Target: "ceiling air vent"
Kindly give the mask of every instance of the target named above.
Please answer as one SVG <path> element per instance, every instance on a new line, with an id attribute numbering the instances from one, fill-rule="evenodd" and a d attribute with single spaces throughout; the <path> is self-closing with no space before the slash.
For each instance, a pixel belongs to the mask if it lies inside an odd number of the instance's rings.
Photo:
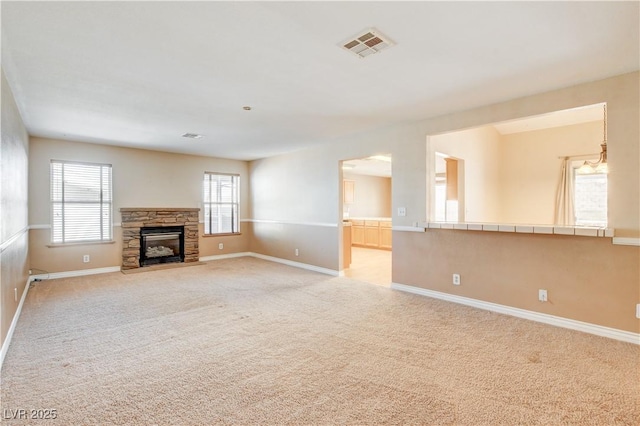
<path id="1" fill-rule="evenodd" d="M 394 44 L 389 38 L 383 35 L 378 31 L 373 29 L 369 29 L 352 38 L 349 39 L 342 43 L 342 47 L 358 56 L 358 57 L 363 58 L 376 53 Z"/>
<path id="2" fill-rule="evenodd" d="M 192 133 L 185 133 L 181 135 L 183 137 L 193 139 L 198 139 L 203 137 L 203 135 Z"/>

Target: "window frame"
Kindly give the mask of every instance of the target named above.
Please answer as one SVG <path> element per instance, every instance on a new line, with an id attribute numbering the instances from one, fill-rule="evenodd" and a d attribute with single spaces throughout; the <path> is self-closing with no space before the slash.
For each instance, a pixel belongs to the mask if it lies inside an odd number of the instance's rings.
<path id="1" fill-rule="evenodd" d="M 235 173 L 213 172 L 205 171 L 203 176 L 202 187 L 203 221 L 203 237 L 233 235 L 241 235 L 240 224 L 240 174 Z M 211 176 L 218 176 L 231 177 L 233 186 L 232 191 L 232 201 L 228 202 L 221 200 L 221 192 L 216 190 L 216 201 L 207 201 L 206 196 L 205 185 L 210 184 L 209 195 L 213 194 L 211 186 Z M 214 206 L 223 206 L 227 205 L 231 206 L 232 217 L 231 222 L 231 231 L 220 231 L 221 224 L 219 221 L 216 227 L 217 231 L 213 233 L 212 210 Z M 207 223 L 207 211 L 209 208 L 209 223 Z"/>
<path id="2" fill-rule="evenodd" d="M 51 226 L 50 241 L 53 246 L 64 245 L 106 243 L 114 243 L 113 222 L 113 168 L 112 164 L 77 161 L 61 160 L 56 160 L 52 159 L 50 162 L 50 222 Z M 77 165 L 100 168 L 100 192 L 99 201 L 89 200 L 65 200 L 65 165 Z M 71 224 L 66 223 L 64 214 L 65 212 L 65 205 L 90 205 L 99 207 L 99 238 L 73 239 L 66 238 L 67 228 L 72 228 Z M 56 200 L 54 195 L 55 187 L 54 164 L 61 165 L 60 179 L 61 193 L 61 200 Z M 56 239 L 56 230 L 55 215 L 56 205 L 60 205 L 62 214 L 60 227 L 61 239 Z M 109 172 L 109 177 L 108 188 L 103 188 L 103 179 L 102 175 L 104 168 L 108 168 Z M 105 224 L 108 228 L 105 234 Z M 107 208 L 105 216 L 105 206 Z M 108 196 L 104 197 L 107 192 Z"/>

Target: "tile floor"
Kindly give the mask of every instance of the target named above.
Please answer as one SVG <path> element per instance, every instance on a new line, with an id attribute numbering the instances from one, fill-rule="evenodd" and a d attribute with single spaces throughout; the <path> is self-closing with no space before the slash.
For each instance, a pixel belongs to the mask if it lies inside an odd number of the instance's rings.
<path id="1" fill-rule="evenodd" d="M 390 286 L 392 279 L 391 271 L 392 259 L 392 252 L 387 250 L 372 249 L 356 247 L 352 247 L 352 262 L 350 268 L 344 270 L 345 276 L 383 286 Z"/>

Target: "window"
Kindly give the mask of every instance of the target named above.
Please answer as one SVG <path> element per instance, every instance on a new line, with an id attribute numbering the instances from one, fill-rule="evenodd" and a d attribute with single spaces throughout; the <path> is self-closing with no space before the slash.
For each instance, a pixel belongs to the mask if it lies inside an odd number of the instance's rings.
<path id="1" fill-rule="evenodd" d="M 205 172 L 204 176 L 203 193 L 204 215 L 204 235 L 222 234 L 239 233 L 239 175 Z"/>
<path id="2" fill-rule="evenodd" d="M 575 224 L 578 226 L 588 226 L 607 227 L 607 174 L 603 173 L 587 174 L 574 173 L 574 194 Z"/>
<path id="3" fill-rule="evenodd" d="M 52 160 L 50 165 L 51 177 L 51 195 L 52 243 L 62 243 L 96 241 L 112 241 L 112 170 L 111 165 L 72 162 Z"/>

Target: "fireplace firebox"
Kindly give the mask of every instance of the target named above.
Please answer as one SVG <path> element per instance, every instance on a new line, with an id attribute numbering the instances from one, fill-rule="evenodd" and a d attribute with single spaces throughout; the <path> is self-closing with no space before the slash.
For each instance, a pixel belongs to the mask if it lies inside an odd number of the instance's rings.
<path id="1" fill-rule="evenodd" d="M 184 262 L 184 226 L 175 226 L 173 227 L 142 227 L 140 230 L 140 267 L 145 266 L 162 263 L 179 262 Z"/>

